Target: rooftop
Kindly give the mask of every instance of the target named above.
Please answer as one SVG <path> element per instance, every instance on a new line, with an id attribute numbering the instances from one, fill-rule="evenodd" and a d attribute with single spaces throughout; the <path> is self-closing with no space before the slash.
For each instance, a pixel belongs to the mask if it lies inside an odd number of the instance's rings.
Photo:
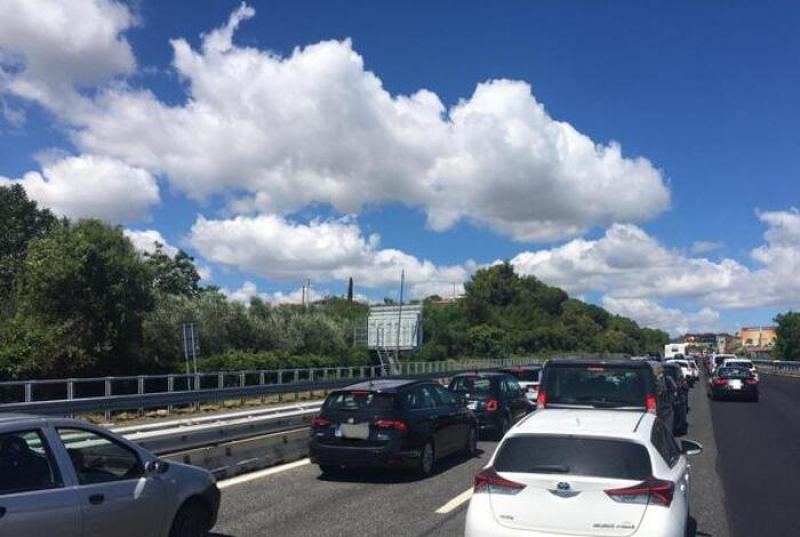
<path id="1" fill-rule="evenodd" d="M 654 415 L 640 411 L 601 410 L 591 409 L 543 409 L 535 412 L 521 422 L 514 430 L 523 433 L 580 435 L 595 436 L 617 435 L 636 436 L 641 423 L 648 424 L 655 419 Z M 643 430 L 650 430 L 647 426 Z"/>

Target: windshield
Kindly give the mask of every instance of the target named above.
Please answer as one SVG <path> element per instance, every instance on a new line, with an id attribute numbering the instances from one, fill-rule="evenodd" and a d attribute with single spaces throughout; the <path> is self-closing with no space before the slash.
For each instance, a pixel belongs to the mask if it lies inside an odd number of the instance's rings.
<path id="1" fill-rule="evenodd" d="M 586 404 L 603 407 L 628 406 L 642 407 L 645 403 L 647 392 L 644 368 L 619 368 L 591 365 L 593 366 L 554 367 L 548 372 L 547 385 L 548 404 Z"/>
<path id="2" fill-rule="evenodd" d="M 735 378 L 733 379 L 749 378 L 752 376 L 747 368 L 737 367 L 726 367 L 719 370 L 718 375 L 721 378 Z"/>
<path id="3" fill-rule="evenodd" d="M 348 391 L 344 392 L 337 392 L 329 396 L 325 403 L 324 408 L 328 410 L 337 410 L 350 411 L 369 410 L 373 411 L 388 410 L 392 409 L 394 401 L 394 397 L 392 395 L 366 391 Z"/>
<path id="4" fill-rule="evenodd" d="M 495 458 L 494 467 L 499 472 L 562 474 L 619 479 L 642 480 L 651 475 L 652 470 L 648 451 L 644 446 L 627 441 L 557 436 L 516 436 L 510 438 L 505 442 Z"/>
<path id="5" fill-rule="evenodd" d="M 463 376 L 454 378 L 450 385 L 450 389 L 455 392 L 477 394 L 486 394 L 491 393 L 491 378 L 476 376 Z"/>

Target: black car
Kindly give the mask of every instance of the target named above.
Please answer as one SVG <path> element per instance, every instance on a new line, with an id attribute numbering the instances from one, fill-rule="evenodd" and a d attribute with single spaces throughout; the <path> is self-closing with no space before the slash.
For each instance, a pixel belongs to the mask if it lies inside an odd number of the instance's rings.
<path id="1" fill-rule="evenodd" d="M 759 380 L 755 378 L 749 369 L 741 367 L 720 367 L 713 374 L 709 380 L 708 387 L 708 395 L 712 400 L 727 399 L 743 399 L 758 402 L 759 398 Z"/>
<path id="2" fill-rule="evenodd" d="M 660 417 L 671 430 L 675 430 L 675 416 L 673 402 L 676 395 L 664 378 L 663 363 L 639 360 L 550 359 L 545 365 L 538 397 L 538 408 L 592 408 L 630 410 L 646 410 Z"/>
<path id="3" fill-rule="evenodd" d="M 688 430 L 689 396 L 689 385 L 683 371 L 679 365 L 672 363 L 665 363 L 663 368 L 666 379 L 666 381 L 672 385 L 675 392 L 675 396 L 673 400 L 673 406 L 675 413 L 675 429 L 673 433 L 678 435 L 685 434 Z"/>
<path id="4" fill-rule="evenodd" d="M 520 419 L 535 409 L 535 403 L 527 399 L 526 395 L 516 379 L 511 375 L 500 372 L 478 372 L 455 375 L 449 385 L 449 389 L 476 415 L 480 430 L 494 433 L 501 438 L 511 426 Z"/>
<path id="5" fill-rule="evenodd" d="M 318 465 L 323 473 L 330 473 L 345 467 L 407 468 L 415 470 L 424 476 L 431 473 L 437 460 L 455 452 L 462 452 L 473 456 L 477 447 L 478 429 L 475 415 L 463 406 L 450 391 L 434 381 L 393 379 L 368 381 L 334 391 L 326 398 L 319 415 L 312 419 L 309 447 L 311 462 Z"/>

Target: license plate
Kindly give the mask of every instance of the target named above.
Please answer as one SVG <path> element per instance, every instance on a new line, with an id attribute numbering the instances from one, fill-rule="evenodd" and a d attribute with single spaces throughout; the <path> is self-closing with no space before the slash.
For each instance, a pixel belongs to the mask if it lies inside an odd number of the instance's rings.
<path id="1" fill-rule="evenodd" d="M 477 402 L 473 402 L 475 401 L 471 402 L 468 402 L 467 404 L 467 408 L 471 410 L 476 410 L 477 408 Z"/>
<path id="2" fill-rule="evenodd" d="M 349 439 L 358 439 L 365 440 L 369 438 L 369 425 L 365 423 L 360 424 L 341 424 L 339 428 L 337 436 Z"/>
<path id="3" fill-rule="evenodd" d="M 742 386 L 742 381 L 740 380 L 734 380 L 730 382 L 730 387 L 734 390 L 741 390 Z"/>

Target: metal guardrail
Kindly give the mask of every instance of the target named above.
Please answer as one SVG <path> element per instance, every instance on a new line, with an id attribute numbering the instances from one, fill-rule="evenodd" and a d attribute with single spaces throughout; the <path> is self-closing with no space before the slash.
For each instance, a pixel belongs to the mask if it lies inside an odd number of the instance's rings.
<path id="1" fill-rule="evenodd" d="M 55 415 L 75 415 L 127 410 L 139 410 L 196 404 L 204 402 L 254 398 L 273 395 L 330 390 L 345 386 L 360 380 L 384 377 L 379 366 L 368 367 L 304 369 L 226 372 L 192 375 L 168 375 L 125 377 L 110 377 L 98 379 L 58 379 L 31 381 L 16 381 L 0 383 L 0 389 L 24 386 L 24 400 L 0 404 L 0 412 L 18 412 Z M 400 373 L 391 378 L 438 378 L 467 371 L 533 363 L 536 359 L 516 359 L 434 362 L 407 362 L 402 364 Z M 34 387 L 58 385 L 66 388 L 66 397 L 43 400 L 34 400 Z M 75 387 L 77 383 L 102 381 L 104 386 L 103 396 L 77 397 Z M 113 394 L 114 382 L 136 379 L 138 389 L 134 393 Z M 161 378 L 172 379 L 165 391 L 145 392 L 147 381 Z M 186 380 L 193 379 L 198 389 L 175 390 L 175 379 L 179 378 Z M 202 388 L 201 377 L 217 377 L 217 385 L 213 388 Z M 238 377 L 238 385 L 225 387 L 225 377 Z M 257 378 L 257 383 L 248 385 L 247 380 Z"/>
<path id="2" fill-rule="evenodd" d="M 752 360 L 753 363 L 763 370 L 780 374 L 788 374 L 793 376 L 800 375 L 800 362 L 794 361 L 763 360 Z"/>

